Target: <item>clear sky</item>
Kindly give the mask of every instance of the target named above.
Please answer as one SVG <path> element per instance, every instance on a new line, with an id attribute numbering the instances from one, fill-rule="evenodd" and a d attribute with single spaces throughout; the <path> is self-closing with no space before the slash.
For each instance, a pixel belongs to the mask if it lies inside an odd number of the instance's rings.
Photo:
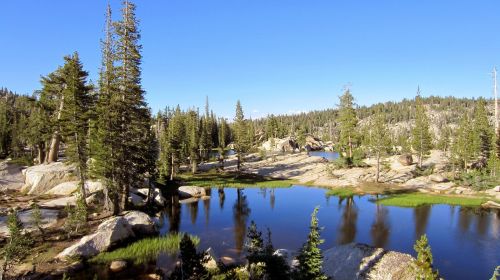
<path id="1" fill-rule="evenodd" d="M 500 1 L 496 0 L 346 0 L 342 1 L 332 0 L 136 0 L 143 45 L 143 86 L 147 93 L 146 98 L 154 112 L 166 106 L 203 106 L 205 96 L 209 96 L 212 109 L 221 116 L 232 117 L 237 98 L 241 100 L 247 116 L 257 117 L 270 113 L 284 113 L 334 107 L 344 86 L 350 86 L 358 104 L 362 105 L 414 96 L 417 86 L 421 87 L 423 95 L 449 95 L 471 97 L 492 96 L 491 72 L 494 65 L 500 66 Z M 106 0 L 71 1 L 67 0 L 0 0 L 0 85 L 21 93 L 30 93 L 39 88 L 40 76 L 48 74 L 61 64 L 63 55 L 78 51 L 87 70 L 96 81 L 100 59 L 100 39 L 103 35 Z M 120 0 L 111 0 L 115 20 L 119 17 Z"/>

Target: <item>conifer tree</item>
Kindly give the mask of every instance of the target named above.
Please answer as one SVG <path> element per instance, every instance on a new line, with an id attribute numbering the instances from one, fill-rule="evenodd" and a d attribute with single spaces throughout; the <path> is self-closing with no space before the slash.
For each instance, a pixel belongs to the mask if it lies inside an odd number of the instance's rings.
<path id="1" fill-rule="evenodd" d="M 108 41 L 111 35 L 107 35 L 103 50 L 103 69 L 101 75 L 100 90 L 100 108 L 106 108 L 109 113 L 99 117 L 98 123 L 101 128 L 101 133 L 108 139 L 101 139 L 98 144 L 101 156 L 96 157 L 97 173 L 100 178 L 107 180 L 112 192 L 113 210 L 115 214 L 127 208 L 130 187 L 137 187 L 143 182 L 145 177 L 153 175 L 156 157 L 156 146 L 151 129 L 151 118 L 149 109 L 146 105 L 144 98 L 144 92 L 141 86 L 141 56 L 140 51 L 141 47 L 139 43 L 140 35 L 135 14 L 135 5 L 129 1 L 125 0 L 123 4 L 121 20 L 112 24 L 117 38 L 116 43 Z M 103 132 L 106 128 L 110 128 L 108 132 Z M 105 163 L 110 167 L 104 168 Z M 107 158 L 101 157 L 108 154 Z M 107 96 L 101 97 L 104 93 Z"/>
<path id="2" fill-rule="evenodd" d="M 180 263 L 175 269 L 170 278 L 170 279 L 175 280 L 198 280 L 209 279 L 209 274 L 203 264 L 208 262 L 209 258 L 207 252 L 198 253 L 194 244 L 190 237 L 185 233 L 180 243 Z"/>
<path id="3" fill-rule="evenodd" d="M 474 113 L 474 117 L 473 130 L 475 138 L 475 147 L 477 150 L 477 155 L 482 158 L 485 159 L 489 158 L 491 151 L 493 147 L 492 142 L 494 133 L 494 129 L 490 124 L 488 120 L 488 114 L 486 108 L 486 101 L 481 97 L 476 104 Z"/>
<path id="4" fill-rule="evenodd" d="M 67 147 L 66 154 L 70 162 L 76 163 L 78 177 L 79 177 L 80 194 L 84 202 L 86 197 L 85 182 L 87 174 L 88 146 L 88 135 L 89 111 L 92 106 L 92 100 L 90 97 L 90 92 L 91 88 L 87 85 L 87 80 L 88 73 L 84 71 L 77 52 L 71 56 L 64 57 L 66 62 L 62 69 L 65 85 L 63 92 L 63 97 L 65 101 L 65 107 L 61 114 L 60 120 L 61 126 L 61 130 L 65 143 Z"/>
<path id="5" fill-rule="evenodd" d="M 176 170 L 178 166 L 183 160 L 183 150 L 185 147 L 185 143 L 184 141 L 186 132 L 184 122 L 184 117 L 181 111 L 179 105 L 173 115 L 169 123 L 168 130 L 168 144 L 170 152 L 171 167 L 170 174 L 170 180 L 173 180 L 176 175 Z"/>
<path id="6" fill-rule="evenodd" d="M 240 171 L 243 154 L 247 152 L 250 146 L 250 143 L 248 135 L 248 124 L 245 119 L 243 110 L 240 102 L 238 99 L 236 107 L 236 112 L 234 122 L 234 139 L 235 149 L 237 153 L 237 170 Z"/>
<path id="7" fill-rule="evenodd" d="M 370 125 L 370 134 L 369 145 L 371 152 L 375 155 L 377 164 L 376 171 L 376 182 L 379 182 L 380 166 L 381 157 L 387 154 L 390 147 L 389 129 L 388 129 L 385 116 L 382 112 L 378 112 L 374 117 L 374 119 Z"/>
<path id="8" fill-rule="evenodd" d="M 422 168 L 423 157 L 429 154 L 430 150 L 432 147 L 432 139 L 429 128 L 429 121 L 426 110 L 423 103 L 422 99 L 420 95 L 420 89 L 418 89 L 416 99 L 416 107 L 415 124 L 412 130 L 412 148 L 417 152 L 418 160 L 418 164 L 419 168 Z"/>
<path id="9" fill-rule="evenodd" d="M 0 270 L 0 280 L 3 278 L 9 267 L 13 264 L 22 260 L 29 254 L 32 241 L 27 235 L 23 234 L 22 229 L 22 224 L 18 217 L 17 212 L 13 211 L 8 215 L 7 222 L 7 227 L 9 232 L 9 236 L 5 245 L 1 250 L 3 257 L 3 261 L 2 266 Z"/>
<path id="10" fill-rule="evenodd" d="M 354 99 L 348 88 L 341 97 L 340 95 L 339 113 L 338 120 L 340 133 L 339 136 L 339 144 L 341 148 L 347 155 L 348 161 L 352 161 L 354 145 L 356 137 L 356 127 L 358 122 L 356 112 L 354 108 Z"/>
<path id="11" fill-rule="evenodd" d="M 413 264 L 413 268 L 417 278 L 415 279 L 424 280 L 432 280 L 439 279 L 439 273 L 433 269 L 433 258 L 430 245 L 429 247 L 427 236 L 424 233 L 419 240 L 417 240 L 415 246 L 414 244 L 414 249 L 417 253 L 417 257 Z"/>
<path id="12" fill-rule="evenodd" d="M 460 169 L 467 170 L 470 162 L 475 158 L 475 154 L 474 139 L 472 123 L 469 116 L 465 113 L 462 118 L 458 127 L 456 131 L 452 146 L 452 155 L 456 162 L 458 162 Z"/>
<path id="13" fill-rule="evenodd" d="M 303 245 L 297 258 L 299 264 L 295 269 L 293 273 L 293 279 L 302 280 L 325 280 L 329 278 L 323 274 L 322 269 L 323 258 L 320 249 L 321 248 L 317 247 L 325 241 L 321 239 L 320 234 L 321 229 L 318 224 L 317 214 L 319 210 L 319 207 L 316 207 L 313 212 L 311 216 L 311 220 L 310 231 L 307 242 Z"/>

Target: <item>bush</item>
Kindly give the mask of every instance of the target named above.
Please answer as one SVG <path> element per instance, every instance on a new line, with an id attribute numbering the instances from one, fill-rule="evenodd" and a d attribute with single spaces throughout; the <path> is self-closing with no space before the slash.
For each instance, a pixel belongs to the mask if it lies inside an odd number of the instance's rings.
<path id="1" fill-rule="evenodd" d="M 496 186 L 500 180 L 499 176 L 492 176 L 486 172 L 484 172 L 477 170 L 473 170 L 468 172 L 463 172 L 457 173 L 454 181 L 459 185 L 469 187 L 477 191 L 483 190 L 490 189 Z"/>

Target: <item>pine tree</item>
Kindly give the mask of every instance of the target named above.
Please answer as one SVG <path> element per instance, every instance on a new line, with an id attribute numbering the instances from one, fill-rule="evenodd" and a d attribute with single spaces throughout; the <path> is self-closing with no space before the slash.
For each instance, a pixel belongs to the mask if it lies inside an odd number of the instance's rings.
<path id="1" fill-rule="evenodd" d="M 433 258 L 431 248 L 428 243 L 427 235 L 422 235 L 420 239 L 416 241 L 416 244 L 414 245 L 414 249 L 417 253 L 417 259 L 413 263 L 413 269 L 416 275 L 416 279 L 423 280 L 430 280 L 439 279 L 439 273 L 433 269 Z"/>
<path id="2" fill-rule="evenodd" d="M 2 279 L 10 266 L 22 260 L 29 254 L 32 241 L 29 236 L 22 234 L 22 225 L 15 210 L 8 215 L 7 222 L 7 227 L 9 232 L 9 236 L 5 245 L 1 250 L 4 259 L 0 273 L 0 279 Z"/>
<path id="3" fill-rule="evenodd" d="M 357 136 L 356 133 L 356 127 L 358 122 L 356 112 L 354 108 L 354 99 L 348 88 L 342 96 L 340 96 L 339 113 L 338 120 L 340 133 L 339 136 L 339 144 L 342 150 L 347 153 L 347 157 L 349 162 L 351 162 L 353 157 L 353 152 L 355 140 Z"/>
<path id="4" fill-rule="evenodd" d="M 325 241 L 321 239 L 320 234 L 321 229 L 318 224 L 317 214 L 319 210 L 319 207 L 316 207 L 313 212 L 311 216 L 311 220 L 310 231 L 307 242 L 303 245 L 297 258 L 299 264 L 295 269 L 293 273 L 293 278 L 299 280 L 325 280 L 329 278 L 322 273 L 322 263 L 323 263 L 321 251 L 318 246 Z"/>
<path id="5" fill-rule="evenodd" d="M 415 99 L 416 103 L 416 107 L 415 124 L 412 130 L 412 148 L 417 152 L 418 158 L 418 164 L 419 168 L 422 168 L 423 157 L 429 154 L 430 150 L 432 147 L 432 139 L 429 128 L 429 121 L 426 110 L 423 103 L 422 99 L 420 95 L 420 89 L 417 90 L 417 95 Z"/>
<path id="6" fill-rule="evenodd" d="M 190 237 L 185 233 L 180 244 L 180 263 L 175 269 L 170 278 L 170 279 L 175 280 L 198 280 L 209 279 L 209 274 L 203 264 L 208 262 L 209 258 L 208 254 L 204 252 L 198 253 L 195 246 Z"/>
<path id="7" fill-rule="evenodd" d="M 469 164 L 475 157 L 474 137 L 472 123 L 469 116 L 465 113 L 462 118 L 458 127 L 455 134 L 452 146 L 452 156 L 459 165 L 460 169 L 467 170 L 469 166 Z"/>
<path id="8" fill-rule="evenodd" d="M 387 154 L 390 147 L 389 129 L 388 129 L 385 116 L 382 112 L 378 112 L 375 116 L 370 125 L 370 132 L 369 147 L 372 153 L 375 155 L 377 163 L 376 172 L 376 182 L 379 182 L 380 166 L 381 157 Z"/>
<path id="9" fill-rule="evenodd" d="M 170 169 L 170 180 L 173 180 L 176 175 L 176 171 L 181 162 L 184 160 L 183 155 L 183 149 L 185 149 L 185 143 L 184 141 L 186 133 L 186 129 L 184 123 L 184 117 L 181 111 L 179 105 L 173 115 L 169 123 L 168 130 L 168 145 L 170 153 L 170 158 L 171 162 Z"/>
<path id="10" fill-rule="evenodd" d="M 240 102 L 238 99 L 236 107 L 236 112 L 234 122 L 234 139 L 235 149 L 237 153 L 237 170 L 240 171 L 243 154 L 247 152 L 250 148 L 250 144 L 248 134 L 248 124 L 245 119 L 243 110 Z"/>
<path id="11" fill-rule="evenodd" d="M 112 192 L 113 212 L 117 214 L 127 208 L 130 187 L 140 187 L 145 177 L 153 176 L 156 158 L 156 145 L 151 128 L 151 118 L 149 109 L 146 105 L 144 98 L 144 92 L 141 87 L 141 58 L 139 41 L 140 37 L 135 11 L 135 5 L 129 1 L 124 0 L 122 11 L 122 20 L 112 25 L 117 38 L 116 43 L 108 27 L 106 41 L 103 47 L 103 69 L 101 70 L 100 91 L 98 110 L 109 110 L 106 114 L 100 115 L 97 121 L 99 133 L 96 150 L 96 173 L 100 178 L 105 180 L 108 187 Z M 111 19 L 108 19 L 106 25 L 107 27 Z"/>
<path id="12" fill-rule="evenodd" d="M 72 56 L 65 57 L 66 63 L 62 69 L 65 86 L 63 90 L 63 97 L 65 101 L 65 105 L 64 109 L 61 113 L 60 121 L 61 133 L 67 146 L 66 155 L 70 161 L 76 164 L 79 179 L 80 193 L 84 202 L 86 197 L 85 182 L 87 174 L 88 146 L 88 135 L 89 111 L 92 106 L 92 100 L 90 97 L 90 92 L 91 88 L 87 85 L 87 80 L 88 73 L 84 71 L 76 51 Z"/>
<path id="13" fill-rule="evenodd" d="M 494 130 L 490 124 L 488 120 L 488 114 L 486 108 L 486 102 L 482 97 L 477 102 L 474 114 L 473 132 L 475 137 L 476 147 L 478 156 L 484 159 L 489 158 L 491 150 L 493 149 L 492 140 L 493 140 Z"/>

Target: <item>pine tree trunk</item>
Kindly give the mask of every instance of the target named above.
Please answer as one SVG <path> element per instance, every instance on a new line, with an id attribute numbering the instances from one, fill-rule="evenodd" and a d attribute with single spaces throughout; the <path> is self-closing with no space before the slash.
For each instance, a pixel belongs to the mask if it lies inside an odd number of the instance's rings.
<path id="1" fill-rule="evenodd" d="M 120 201 L 119 212 L 121 212 L 127 209 L 129 192 L 128 186 L 124 185 L 122 186 L 122 190 L 120 193 Z"/>
<path id="2" fill-rule="evenodd" d="M 241 157 L 240 153 L 238 153 L 237 160 L 237 171 L 240 171 L 241 163 Z"/>
<path id="3" fill-rule="evenodd" d="M 170 181 L 173 181 L 175 176 L 175 166 L 174 161 L 175 163 L 174 154 L 172 154 L 171 161 L 171 168 Z"/>
<path id="4" fill-rule="evenodd" d="M 351 137 L 349 134 L 349 145 L 348 143 L 349 147 L 349 158 L 352 159 L 352 146 Z"/>
<path id="5" fill-rule="evenodd" d="M 39 164 L 43 164 L 45 160 L 46 155 L 45 154 L 45 149 L 43 141 L 41 144 L 40 142 L 37 146 L 38 153 L 37 158 Z"/>
<path id="6" fill-rule="evenodd" d="M 377 165 L 376 176 L 376 180 L 377 184 L 379 182 L 380 166 L 380 152 L 378 152 L 377 155 Z"/>
<path id="7" fill-rule="evenodd" d="M 197 163 L 196 159 L 192 159 L 191 162 L 192 168 L 192 172 L 194 175 L 197 171 Z"/>
<path id="8" fill-rule="evenodd" d="M 47 163 L 55 162 L 59 159 L 58 158 L 59 147 L 61 139 L 59 128 L 57 128 L 52 137 L 50 148 L 47 160 Z M 57 121 L 61 120 L 61 115 L 64 108 L 64 95 L 62 95 L 61 100 L 59 104 L 59 107 L 57 115 Z"/>
<path id="9" fill-rule="evenodd" d="M 59 148 L 60 142 L 60 138 L 59 131 L 55 131 L 53 135 L 48 155 L 47 162 L 48 163 L 56 162 L 58 159 Z"/>

